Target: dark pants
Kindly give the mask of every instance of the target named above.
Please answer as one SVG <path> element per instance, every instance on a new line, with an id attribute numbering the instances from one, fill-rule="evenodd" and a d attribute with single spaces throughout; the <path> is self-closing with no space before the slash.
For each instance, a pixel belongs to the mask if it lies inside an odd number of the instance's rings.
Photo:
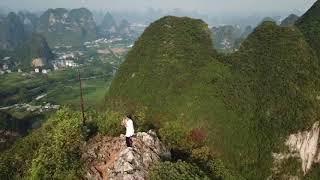
<path id="1" fill-rule="evenodd" d="M 132 137 L 126 137 L 126 143 L 127 147 L 132 147 L 132 142 L 133 144 Z"/>

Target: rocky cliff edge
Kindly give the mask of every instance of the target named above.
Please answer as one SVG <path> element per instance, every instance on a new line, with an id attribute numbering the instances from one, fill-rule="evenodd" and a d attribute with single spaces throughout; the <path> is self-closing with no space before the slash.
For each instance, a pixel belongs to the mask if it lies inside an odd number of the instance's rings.
<path id="1" fill-rule="evenodd" d="M 148 175 L 148 171 L 152 165 L 160 161 L 161 157 L 164 156 L 170 157 L 170 153 L 161 142 L 154 131 L 150 131 L 148 132 L 138 132 L 133 138 L 133 148 L 127 148 L 125 142 L 125 138 L 124 134 L 119 137 L 110 137 L 98 135 L 93 138 L 86 144 L 82 158 L 86 164 L 85 169 L 85 179 L 96 180 L 102 180 L 106 179 L 113 180 L 138 180 L 147 179 Z"/>

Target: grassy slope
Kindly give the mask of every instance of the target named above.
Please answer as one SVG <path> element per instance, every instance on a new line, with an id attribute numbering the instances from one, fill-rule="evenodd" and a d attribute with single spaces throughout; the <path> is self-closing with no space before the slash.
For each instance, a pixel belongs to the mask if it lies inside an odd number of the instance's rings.
<path id="1" fill-rule="evenodd" d="M 210 134 L 209 139 L 211 145 L 215 152 L 225 161 L 226 165 L 250 179 L 268 177 L 271 165 L 271 152 L 275 150 L 281 138 L 289 133 L 299 129 L 309 127 L 318 117 L 316 101 L 318 69 L 317 60 L 315 55 L 298 30 L 293 28 L 281 28 L 272 23 L 267 22 L 258 27 L 243 45 L 239 52 L 223 59 L 213 50 L 208 29 L 202 21 L 185 18 L 165 17 L 152 24 L 144 33 L 129 53 L 112 84 L 106 99 L 108 108 L 114 109 L 119 111 L 134 112 L 140 107 L 147 107 L 147 118 L 154 120 L 155 124 L 178 119 L 183 123 L 192 127 L 203 126 L 207 128 Z M 233 63 L 221 63 L 225 61 Z"/>

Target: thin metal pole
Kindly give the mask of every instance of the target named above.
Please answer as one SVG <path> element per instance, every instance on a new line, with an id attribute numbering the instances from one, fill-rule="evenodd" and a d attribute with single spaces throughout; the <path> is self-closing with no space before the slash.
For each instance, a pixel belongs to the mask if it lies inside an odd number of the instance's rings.
<path id="1" fill-rule="evenodd" d="M 85 120 L 84 105 L 83 96 L 82 87 L 82 83 L 80 74 L 80 70 L 78 68 L 78 76 L 80 88 L 80 102 L 82 114 L 83 122 L 83 126 L 85 126 Z"/>

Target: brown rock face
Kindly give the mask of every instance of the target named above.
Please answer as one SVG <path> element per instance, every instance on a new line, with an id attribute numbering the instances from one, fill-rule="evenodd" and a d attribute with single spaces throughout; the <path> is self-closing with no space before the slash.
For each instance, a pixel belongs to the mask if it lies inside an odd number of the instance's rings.
<path id="1" fill-rule="evenodd" d="M 148 175 L 148 171 L 152 165 L 159 161 L 161 156 L 165 154 L 170 155 L 165 147 L 160 141 L 155 132 L 149 131 L 148 133 L 142 132 L 137 133 L 135 137 L 133 137 L 133 148 L 127 148 L 125 142 L 125 138 L 122 134 L 120 137 L 109 137 L 98 135 L 89 141 L 84 150 L 82 158 L 86 164 L 86 172 L 85 179 L 96 180 L 103 180 L 107 179 L 118 180 L 139 180 L 146 179 Z"/>

